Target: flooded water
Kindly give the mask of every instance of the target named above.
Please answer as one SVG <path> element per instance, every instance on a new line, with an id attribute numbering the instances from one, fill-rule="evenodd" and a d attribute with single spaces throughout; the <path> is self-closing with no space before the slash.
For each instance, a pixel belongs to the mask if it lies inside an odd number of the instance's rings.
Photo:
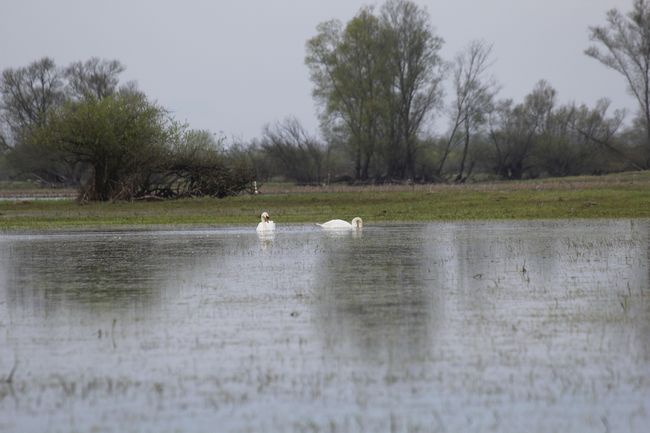
<path id="1" fill-rule="evenodd" d="M 114 232 L 0 235 L 0 432 L 428 432 L 646 432 L 650 421 L 650 223 L 646 220 L 446 223 L 366 226 L 361 233 L 329 233 L 312 226 L 281 226 L 275 235 L 259 237 L 253 227 L 197 231 Z"/>

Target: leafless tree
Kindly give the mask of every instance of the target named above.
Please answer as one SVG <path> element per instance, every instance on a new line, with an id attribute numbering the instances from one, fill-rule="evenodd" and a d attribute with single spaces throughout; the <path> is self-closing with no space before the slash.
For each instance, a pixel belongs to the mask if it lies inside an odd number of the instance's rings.
<path id="1" fill-rule="evenodd" d="M 464 182 L 471 173 L 471 167 L 465 172 L 466 164 L 472 135 L 485 123 L 490 112 L 494 107 L 494 97 L 500 88 L 494 79 L 486 74 L 492 63 L 491 60 L 492 46 L 478 40 L 470 43 L 464 51 L 457 55 L 452 67 L 452 73 L 455 97 L 451 111 L 451 126 L 445 148 L 437 170 L 437 177 L 441 175 L 445 163 L 453 146 L 458 143 L 462 143 L 463 147 L 459 170 L 455 182 Z"/>
<path id="2" fill-rule="evenodd" d="M 538 141 L 538 137 L 548 128 L 548 122 L 555 104 L 556 92 L 545 80 L 538 82 L 533 91 L 525 97 L 524 102 L 513 107 L 512 100 L 500 101 L 489 118 L 489 136 L 495 150 L 495 172 L 502 177 L 508 179 L 521 179 L 531 168 L 530 157 Z"/>
<path id="3" fill-rule="evenodd" d="M 615 159 L 623 162 L 627 168 L 635 170 L 644 170 L 634 158 L 630 156 L 624 147 L 617 143 L 618 139 L 617 134 L 619 133 L 625 117 L 625 111 L 616 110 L 613 115 L 608 117 L 607 112 L 610 105 L 610 101 L 606 99 L 601 99 L 592 110 L 584 106 L 578 107 L 573 107 L 571 114 L 571 120 L 569 128 L 588 143 L 593 143 L 599 148 L 605 151 Z"/>
<path id="4" fill-rule="evenodd" d="M 95 97 L 101 99 L 116 92 L 119 81 L 119 75 L 126 69 L 118 60 L 103 60 L 96 57 L 93 57 L 84 62 L 79 61 L 71 64 L 65 69 L 65 76 L 68 81 L 68 93 L 74 98 Z"/>
<path id="5" fill-rule="evenodd" d="M 606 66 L 618 72 L 624 76 L 630 92 L 638 102 L 646 134 L 646 158 L 643 164 L 644 168 L 650 168 L 650 3 L 646 0 L 635 0 L 632 10 L 625 15 L 615 8 L 607 12 L 606 25 L 590 27 L 590 37 L 596 44 L 586 49 L 585 54 L 596 59 Z"/>
<path id="6" fill-rule="evenodd" d="M 294 118 L 287 118 L 283 122 L 270 126 L 265 127 L 262 143 L 262 148 L 267 154 L 281 165 L 286 176 L 294 179 L 299 182 L 308 183 L 321 183 L 326 154 L 324 145 L 306 132 L 298 120 Z"/>
<path id="7" fill-rule="evenodd" d="M 3 71 L 0 81 L 0 93 L 2 97 L 0 104 L 0 114 L 11 132 L 13 140 L 20 140 L 21 136 L 31 128 L 42 126 L 47 120 L 48 113 L 50 109 L 63 103 L 65 98 L 63 88 L 64 84 L 60 72 L 52 59 L 46 57 L 32 63 L 26 67 L 14 69 L 10 68 Z"/>

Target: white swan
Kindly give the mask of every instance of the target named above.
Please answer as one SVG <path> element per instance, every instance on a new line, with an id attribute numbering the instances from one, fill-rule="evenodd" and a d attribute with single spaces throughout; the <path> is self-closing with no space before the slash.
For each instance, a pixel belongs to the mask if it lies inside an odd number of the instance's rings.
<path id="1" fill-rule="evenodd" d="M 270 220 L 270 216 L 267 212 L 263 212 L 261 215 L 261 221 L 257 226 L 256 231 L 259 232 L 271 232 L 275 230 L 275 224 L 274 222 Z"/>
<path id="2" fill-rule="evenodd" d="M 338 219 L 328 221 L 322 224 L 316 224 L 324 229 L 338 230 L 349 229 L 362 229 L 363 225 L 362 219 L 359 217 L 355 217 L 350 223 L 346 221 Z"/>

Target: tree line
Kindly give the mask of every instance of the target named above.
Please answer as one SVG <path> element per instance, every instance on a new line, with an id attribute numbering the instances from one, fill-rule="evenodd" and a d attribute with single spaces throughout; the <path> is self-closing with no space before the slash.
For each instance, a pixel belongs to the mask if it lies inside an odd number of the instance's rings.
<path id="1" fill-rule="evenodd" d="M 306 60 L 314 87 L 313 94 L 320 107 L 321 127 L 328 146 L 336 145 L 350 163 L 348 170 L 357 181 L 425 181 L 464 182 L 471 178 L 521 179 L 530 177 L 593 174 L 650 167 L 650 8 L 646 0 L 635 0 L 632 11 L 625 15 L 616 10 L 608 11 L 606 25 L 589 29 L 593 44 L 584 53 L 622 74 L 639 104 L 637 116 L 629 126 L 624 123 L 625 112 L 610 110 L 608 99 L 602 99 L 593 107 L 577 104 L 559 105 L 557 91 L 547 82 L 541 79 L 521 102 L 498 99 L 499 85 L 490 72 L 493 46 L 483 41 L 472 41 L 449 62 L 439 56 L 444 41 L 433 30 L 426 10 L 407 0 L 387 0 L 378 10 L 363 8 L 345 25 L 335 20 L 319 24 L 317 35 L 308 41 Z M 447 127 L 437 134 L 429 131 L 435 118 Z M 450 89 L 447 105 L 442 90 L 443 81 Z"/>
<path id="2" fill-rule="evenodd" d="M 5 69 L 0 80 L 0 177 L 30 177 L 45 182 L 79 185 L 81 198 L 99 200 L 208 195 L 220 197 L 251 190 L 252 180 L 284 179 L 304 184 L 332 182 L 462 182 L 484 179 L 513 179 L 603 173 L 626 170 L 644 170 L 650 168 L 650 7 L 647 0 L 635 0 L 631 11 L 625 14 L 615 9 L 607 12 L 605 25 L 588 28 L 593 43 L 584 53 L 621 74 L 639 108 L 631 122 L 625 122 L 626 112 L 611 110 L 605 97 L 591 107 L 581 104 L 558 104 L 558 94 L 551 84 L 541 79 L 521 101 L 498 99 L 500 85 L 490 73 L 493 46 L 483 41 L 472 41 L 450 61 L 439 55 L 445 41 L 434 32 L 428 12 L 409 0 L 387 0 L 380 8 L 364 7 L 345 25 L 336 19 L 321 23 L 306 44 L 305 63 L 309 71 L 320 116 L 320 135 L 307 132 L 295 117 L 265 127 L 260 137 L 247 142 L 228 142 L 207 131 L 194 130 L 174 120 L 164 108 L 151 101 L 134 83 L 119 83 L 124 67 L 119 61 L 94 58 L 59 69 L 51 58 L 42 58 L 25 67 Z M 446 126 L 434 133 L 433 124 Z"/>

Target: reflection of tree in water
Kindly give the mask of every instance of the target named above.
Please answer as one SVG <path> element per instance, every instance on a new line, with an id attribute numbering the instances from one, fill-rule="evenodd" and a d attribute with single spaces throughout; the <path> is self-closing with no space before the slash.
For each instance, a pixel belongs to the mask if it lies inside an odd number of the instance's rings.
<path id="1" fill-rule="evenodd" d="M 637 257 L 639 269 L 638 276 L 632 283 L 627 295 L 630 297 L 628 304 L 633 302 L 634 306 L 629 313 L 638 316 L 639 326 L 636 332 L 641 342 L 643 357 L 646 363 L 650 363 L 650 221 L 646 220 L 632 220 L 630 223 L 630 237 L 639 243 L 639 250 L 637 254 L 632 254 Z M 625 304 L 625 293 L 620 297 L 622 304 L 622 309 Z"/>
<path id="2" fill-rule="evenodd" d="M 450 266 L 455 294 L 454 307 L 468 319 L 462 328 L 466 334 L 482 339 L 515 334 L 528 345 L 543 337 L 550 342 L 563 337 L 568 326 L 578 329 L 585 335 L 602 335 L 612 350 L 624 353 L 641 351 L 646 359 L 650 356 L 650 312 L 648 230 L 648 222 L 614 220 L 597 221 L 521 222 L 453 224 L 447 228 L 452 233 L 454 254 Z M 641 338 L 632 341 L 621 337 L 630 332 Z M 591 351 L 598 348 L 587 345 Z M 522 339 L 522 335 L 532 339 Z"/>
<path id="3" fill-rule="evenodd" d="M 0 274 L 4 273 L 8 304 L 16 306 L 35 315 L 46 315 L 72 308 L 96 313 L 142 307 L 147 308 L 160 303 L 165 291 L 172 289 L 191 277 L 197 268 L 204 268 L 210 265 L 210 258 L 217 250 L 214 240 L 202 243 L 199 237 L 158 236 L 150 234 L 116 234 L 67 235 L 16 241 L 5 245 L 2 262 L 4 269 L 0 269 Z"/>
<path id="4" fill-rule="evenodd" d="M 350 232 L 343 235 L 323 234 L 317 266 L 314 291 L 317 295 L 318 320 L 328 349 L 336 352 L 340 350 L 348 355 L 359 349 L 364 357 L 377 360 L 389 359 L 398 361 L 426 355 L 431 345 L 432 329 L 440 319 L 440 300 L 430 286 L 432 270 L 423 253 L 423 240 L 419 237 L 420 231 L 411 227 L 406 230 L 395 228 L 366 229 L 362 235 L 353 236 Z"/>
<path id="5" fill-rule="evenodd" d="M 647 360 L 650 356 L 650 271 L 647 222 L 614 221 L 574 222 L 556 222 L 460 223 L 396 228 L 385 227 L 365 230 L 362 236 L 355 239 L 349 233 L 338 237 L 323 235 L 320 242 L 315 288 L 321 326 L 331 349 L 356 345 L 369 357 L 381 356 L 382 352 L 422 354 L 431 347 L 434 330 L 438 341 L 452 344 L 460 338 L 467 344 L 484 344 L 486 339 L 494 343 L 504 336 L 509 345 L 539 343 L 538 337 L 571 347 L 571 340 L 559 342 L 558 338 L 569 338 L 565 331 L 567 326 L 577 327 L 585 336 L 606 334 L 607 344 L 623 352 L 632 351 Z"/>

